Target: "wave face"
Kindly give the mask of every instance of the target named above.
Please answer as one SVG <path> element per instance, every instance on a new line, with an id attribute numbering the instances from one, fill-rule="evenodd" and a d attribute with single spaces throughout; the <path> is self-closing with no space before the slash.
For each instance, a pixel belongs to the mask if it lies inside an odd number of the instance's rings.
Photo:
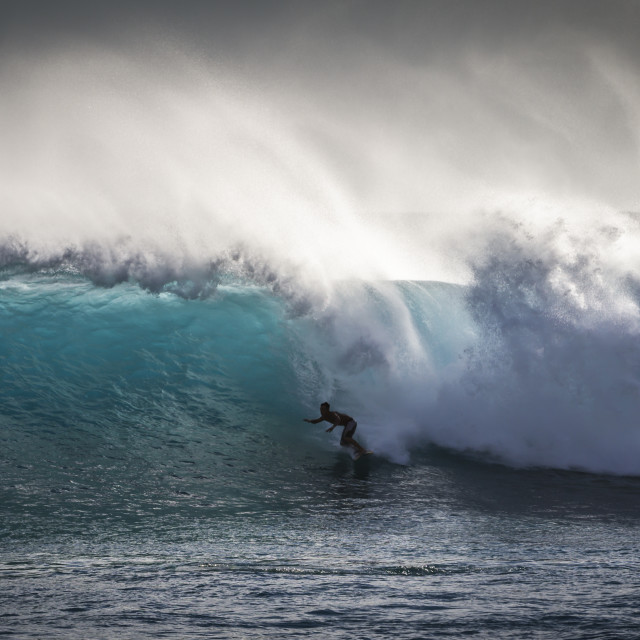
<path id="1" fill-rule="evenodd" d="M 640 474 L 640 431 L 636 425 L 640 383 L 640 282 L 629 273 L 607 272 L 604 263 L 584 248 L 570 255 L 558 250 L 559 231 L 536 239 L 507 222 L 490 236 L 491 251 L 477 251 L 471 284 L 460 285 L 432 282 L 343 280 L 323 289 L 306 289 L 298 280 L 235 258 L 206 264 L 197 273 L 146 268 L 140 281 L 142 258 L 122 265 L 119 277 L 107 282 L 114 265 L 101 253 L 65 254 L 45 265 L 6 245 L 1 292 L 2 299 L 0 356 L 4 372 L 0 398 L 6 445 L 23 467 L 35 468 L 58 455 L 69 458 L 104 454 L 111 448 L 123 452 L 125 465 L 134 465 L 137 458 L 162 465 L 162 456 L 181 455 L 181 432 L 211 440 L 221 467 L 234 456 L 269 456 L 269 465 L 285 467 L 292 450 L 317 456 L 338 446 L 334 439 L 300 422 L 302 417 L 314 417 L 322 400 L 357 417 L 361 440 L 390 460 L 404 464 L 418 461 L 421 448 L 431 443 L 515 466 L 543 466 L 620 474 Z M 161 439 L 157 460 L 150 454 Z"/>

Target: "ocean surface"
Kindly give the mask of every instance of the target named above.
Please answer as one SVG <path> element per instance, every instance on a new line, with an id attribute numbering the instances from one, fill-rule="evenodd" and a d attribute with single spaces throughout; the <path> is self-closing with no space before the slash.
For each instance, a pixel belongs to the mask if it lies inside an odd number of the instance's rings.
<path id="1" fill-rule="evenodd" d="M 0 287 L 0 636 L 20 638 L 542 638 L 637 638 L 640 625 L 640 473 L 638 289 L 627 279 L 623 311 L 558 297 L 551 270 L 518 251 L 476 266 L 472 284 L 343 280 L 322 291 L 305 291 L 264 271 L 212 267 L 199 277 L 141 277 L 140 265 L 106 273 L 84 257 L 66 255 L 45 264 L 5 250 Z M 319 415 L 319 404 L 326 400 L 358 420 L 356 438 L 376 453 L 356 462 L 338 445 L 339 434 L 302 421 Z"/>

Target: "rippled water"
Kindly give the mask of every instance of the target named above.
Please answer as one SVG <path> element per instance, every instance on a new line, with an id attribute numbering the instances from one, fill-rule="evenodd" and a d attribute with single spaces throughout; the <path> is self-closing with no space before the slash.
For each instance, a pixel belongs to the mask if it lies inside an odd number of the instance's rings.
<path id="1" fill-rule="evenodd" d="M 2 633 L 24 638 L 261 637 L 409 638 L 428 637 L 637 637 L 639 584 L 638 480 L 548 471 L 520 471 L 479 463 L 434 450 L 425 452 L 419 464 L 406 467 L 375 460 L 359 468 L 340 452 L 294 463 L 289 473 L 296 486 L 265 486 L 262 496 L 246 496 L 220 507 L 202 495 L 178 492 L 152 507 L 109 509 L 93 519 L 69 518 L 69 502 L 53 498 L 50 509 L 5 517 L 2 562 Z"/>

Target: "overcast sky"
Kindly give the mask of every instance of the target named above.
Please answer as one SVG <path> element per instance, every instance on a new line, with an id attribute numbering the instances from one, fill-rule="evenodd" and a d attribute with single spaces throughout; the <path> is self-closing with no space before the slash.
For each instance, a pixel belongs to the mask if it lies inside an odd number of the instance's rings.
<path id="1" fill-rule="evenodd" d="M 13 43 L 37 48 L 57 39 L 80 38 L 103 38 L 116 41 L 123 30 L 143 28 L 152 25 L 179 30 L 186 37 L 195 38 L 198 45 L 213 51 L 219 48 L 227 48 L 248 55 L 266 49 L 274 51 L 300 36 L 325 38 L 327 52 L 337 45 L 347 45 L 354 38 L 368 38 L 400 55 L 418 58 L 426 52 L 445 47 L 485 47 L 499 49 L 508 44 L 537 37 L 542 32 L 569 30 L 581 33 L 594 40 L 605 40 L 638 59 L 640 48 L 638 33 L 640 6 L 636 0 L 451 0 L 347 0 L 318 2 L 310 0 L 118 0 L 88 3 L 81 0 L 6 0 L 2 3 L 0 24 L 5 38 L 13 39 Z"/>

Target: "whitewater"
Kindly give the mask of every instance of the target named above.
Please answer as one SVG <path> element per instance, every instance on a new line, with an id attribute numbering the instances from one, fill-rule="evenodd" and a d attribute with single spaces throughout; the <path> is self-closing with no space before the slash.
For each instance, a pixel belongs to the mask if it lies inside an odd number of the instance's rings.
<path id="1" fill-rule="evenodd" d="M 557 166 L 540 166 L 538 155 L 556 144 L 543 139 L 507 184 L 494 179 L 504 165 L 452 163 L 456 149 L 422 148 L 426 136 L 466 119 L 435 100 L 427 124 L 409 111 L 395 142 L 375 125 L 387 102 L 358 117 L 340 100 L 328 117 L 327 100 L 185 54 L 133 49 L 127 55 L 88 48 L 55 50 L 45 59 L 8 55 L 0 65 L 0 80 L 12 89 L 0 103 L 0 312 L 1 556 L 0 635 L 19 637 L 407 637 L 632 637 L 637 627 L 640 357 L 640 215 L 606 195 L 617 180 L 556 180 Z M 321 401 L 357 418 L 357 439 L 376 453 L 357 466 L 332 433 L 302 421 L 317 416 Z M 566 133 L 574 106 L 561 113 L 541 105 L 540 121 Z M 456 97 L 462 86 L 431 69 L 416 87 L 437 85 Z M 522 81 L 508 105 L 520 114 L 536 86 Z M 519 147 L 506 128 L 494 141 L 506 152 Z M 611 60 L 598 61 L 604 77 Z"/>

